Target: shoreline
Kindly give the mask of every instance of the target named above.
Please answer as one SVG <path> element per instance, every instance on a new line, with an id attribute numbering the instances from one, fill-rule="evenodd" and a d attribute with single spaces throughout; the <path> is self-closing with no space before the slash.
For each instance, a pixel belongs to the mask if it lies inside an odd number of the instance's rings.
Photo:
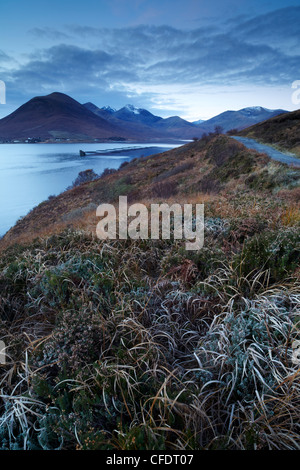
<path id="1" fill-rule="evenodd" d="M 55 144 L 67 144 L 65 145 L 72 144 L 128 144 L 132 145 L 137 144 L 144 144 L 146 143 L 155 145 L 161 143 L 163 139 L 153 140 L 147 140 L 149 139 L 141 140 L 128 140 L 124 141 L 114 140 L 99 140 L 94 141 L 90 140 L 82 140 L 54 141 L 30 142 L 21 141 L 17 142 L 0 142 L 0 145 L 16 145 L 20 144 L 25 145 L 32 145 Z M 193 140 L 177 139 L 164 139 L 163 142 L 169 144 L 167 143 L 174 144 L 182 144 L 187 143 Z"/>

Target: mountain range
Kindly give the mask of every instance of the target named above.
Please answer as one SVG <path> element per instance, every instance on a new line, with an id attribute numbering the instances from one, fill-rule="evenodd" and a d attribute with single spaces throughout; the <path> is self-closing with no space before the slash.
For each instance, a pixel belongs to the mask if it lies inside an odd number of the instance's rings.
<path id="1" fill-rule="evenodd" d="M 288 112 L 282 109 L 277 109 L 273 110 L 257 106 L 244 108 L 237 111 L 226 111 L 206 121 L 201 120 L 189 122 L 177 116 L 173 116 L 165 119 L 154 115 L 144 109 L 135 107 L 129 104 L 119 110 L 106 106 L 99 108 L 90 102 L 83 105 L 100 117 L 123 127 L 125 121 L 128 130 L 128 123 L 141 124 L 156 130 L 178 138 L 185 138 L 190 139 L 196 136 L 200 136 L 205 133 L 214 132 L 216 126 L 220 126 L 226 132 L 233 129 L 240 130 L 283 113 Z"/>
<path id="2" fill-rule="evenodd" d="M 0 141 L 4 142 L 18 140 L 38 139 L 42 141 L 65 140 L 77 140 L 81 141 L 94 140 L 141 140 L 192 139 L 214 131 L 217 125 L 225 132 L 232 129 L 240 130 L 270 118 L 286 112 L 281 109 L 271 110 L 260 107 L 245 108 L 238 111 L 227 111 L 206 121 L 189 122 L 176 115 L 165 119 L 155 115 L 145 109 L 136 107 L 129 104 L 117 110 L 109 106 L 105 106 L 101 108 L 90 102 L 83 104 L 62 93 L 55 92 L 48 95 L 33 98 L 9 115 L 0 120 Z"/>

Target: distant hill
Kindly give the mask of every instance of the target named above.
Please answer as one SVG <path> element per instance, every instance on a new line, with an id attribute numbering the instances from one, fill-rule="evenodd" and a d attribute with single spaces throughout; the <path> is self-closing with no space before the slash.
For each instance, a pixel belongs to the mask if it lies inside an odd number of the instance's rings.
<path id="1" fill-rule="evenodd" d="M 241 135 L 256 139 L 262 142 L 278 146 L 279 148 L 286 149 L 296 154 L 300 155 L 300 109 L 292 112 L 288 112 L 272 118 L 268 120 L 252 126 L 238 133 Z"/>
<path id="2" fill-rule="evenodd" d="M 201 123 L 205 122 L 205 120 L 199 119 L 200 120 L 193 121 L 192 124 L 196 125 L 203 124 Z"/>
<path id="3" fill-rule="evenodd" d="M 165 131 L 174 136 L 181 135 L 181 138 L 190 139 L 198 135 L 198 128 L 194 124 L 187 121 L 177 116 L 173 116 L 165 119 L 163 119 L 156 124 L 157 128 Z"/>
<path id="4" fill-rule="evenodd" d="M 161 128 L 168 130 L 174 129 L 175 128 L 184 127 L 191 128 L 195 129 L 195 125 L 177 116 L 171 116 L 173 117 L 166 118 L 159 121 L 156 125 Z"/>
<path id="5" fill-rule="evenodd" d="M 273 110 L 258 106 L 256 107 L 249 107 L 241 109 L 237 111 L 226 111 L 212 118 L 197 125 L 200 132 L 210 132 L 214 131 L 215 126 L 221 126 L 224 132 L 234 129 L 240 130 L 262 121 L 266 120 L 272 117 L 287 112 L 281 109 L 277 109 Z"/>
<path id="6" fill-rule="evenodd" d="M 0 140 L 15 139 L 25 139 L 29 137 L 40 138 L 43 140 L 56 138 L 83 139 L 88 139 L 95 138 L 104 139 L 118 137 L 125 138 L 129 136 L 120 128 L 97 115 L 75 100 L 65 94 L 59 93 L 53 93 L 46 96 L 35 97 L 20 107 L 15 111 L 6 117 L 0 120 Z"/>

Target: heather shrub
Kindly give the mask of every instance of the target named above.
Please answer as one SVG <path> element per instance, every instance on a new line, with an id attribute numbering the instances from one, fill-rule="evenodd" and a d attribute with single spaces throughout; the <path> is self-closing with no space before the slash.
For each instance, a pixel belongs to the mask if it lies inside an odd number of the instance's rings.
<path id="1" fill-rule="evenodd" d="M 68 371 L 72 375 L 81 368 L 99 359 L 101 353 L 105 344 L 105 340 L 103 334 L 103 327 L 104 323 L 102 318 L 101 305 L 99 303 L 99 310 L 95 311 L 92 306 L 83 305 L 76 309 L 67 309 L 62 312 L 56 326 L 55 331 L 50 341 L 44 346 L 39 363 L 42 366 L 56 362 L 59 368 L 63 368 L 64 372 Z M 106 336 L 109 333 L 106 326 Z"/>
<path id="2" fill-rule="evenodd" d="M 119 169 L 122 169 L 126 167 L 129 163 L 130 162 L 125 160 L 120 166 Z"/>
<path id="3" fill-rule="evenodd" d="M 266 189 L 271 190 L 279 188 L 291 188 L 299 186 L 299 171 L 287 168 L 283 168 L 282 165 L 277 164 L 272 162 L 265 168 L 252 173 L 246 178 L 245 183 L 252 189 Z"/>
<path id="4" fill-rule="evenodd" d="M 93 210 L 96 211 L 97 206 L 95 203 L 91 203 L 86 206 L 74 209 L 71 211 L 63 215 L 62 220 L 65 221 L 71 221 L 80 219 L 84 214 L 89 212 Z"/>
<path id="5" fill-rule="evenodd" d="M 168 198 L 176 194 L 178 190 L 176 186 L 177 186 L 176 182 L 166 181 L 164 182 L 157 182 L 153 184 L 151 190 L 151 194 L 153 197 L 164 198 Z"/>
<path id="6" fill-rule="evenodd" d="M 204 179 L 199 181 L 198 186 L 200 192 L 204 193 L 213 194 L 218 194 L 222 187 L 220 182 L 217 178 L 216 180 L 213 175 L 209 176 L 204 178 Z"/>
<path id="7" fill-rule="evenodd" d="M 241 152 L 241 148 L 239 144 L 231 138 L 230 140 L 222 136 L 217 137 L 208 147 L 206 155 L 206 158 L 210 159 L 217 167 L 224 165 L 228 160 L 236 157 Z"/>
<path id="8" fill-rule="evenodd" d="M 300 256 L 299 233 L 297 229 L 292 228 L 284 231 L 275 232 L 264 232 L 248 240 L 245 244 L 241 253 L 236 256 L 233 263 L 234 267 L 239 270 L 240 275 L 255 277 L 260 271 L 269 270 L 270 282 L 278 282 L 286 277 L 296 269 L 299 264 Z"/>
<path id="9" fill-rule="evenodd" d="M 113 174 L 117 172 L 117 169 L 111 168 L 105 168 L 102 173 L 101 176 L 102 177 L 107 176 Z"/>
<path id="10" fill-rule="evenodd" d="M 170 170 L 163 172 L 156 177 L 154 181 L 160 181 L 170 177 L 184 172 L 189 170 L 193 168 L 194 165 L 193 162 L 186 162 L 184 163 L 176 166 Z"/>
<path id="11" fill-rule="evenodd" d="M 99 174 L 98 176 L 92 169 L 88 169 L 80 172 L 79 173 L 77 177 L 73 182 L 71 186 L 66 189 L 71 189 L 87 182 L 89 182 L 99 178 Z"/>
<path id="12" fill-rule="evenodd" d="M 267 224 L 265 220 L 263 220 L 259 217 L 247 217 L 242 219 L 238 219 L 232 222 L 232 225 L 229 237 L 230 242 L 235 243 L 243 243 L 247 239 L 253 236 L 262 232 L 266 229 Z"/>

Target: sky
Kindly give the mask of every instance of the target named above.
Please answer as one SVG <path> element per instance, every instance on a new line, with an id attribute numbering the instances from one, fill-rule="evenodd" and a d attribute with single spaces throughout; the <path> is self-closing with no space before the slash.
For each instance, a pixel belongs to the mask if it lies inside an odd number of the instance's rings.
<path id="1" fill-rule="evenodd" d="M 209 118 L 229 109 L 235 110 L 250 106 L 261 106 L 273 109 L 293 110 L 300 107 L 292 102 L 292 83 L 300 78 L 300 0 L 175 0 L 0 0 L 0 79 L 6 84 L 6 104 L 0 104 L 0 119 L 33 97 L 48 94 L 56 91 L 65 93 L 82 103 L 90 101 L 100 107 L 108 105 L 118 109 L 129 103 L 163 117 L 178 115 L 190 121 Z"/>

